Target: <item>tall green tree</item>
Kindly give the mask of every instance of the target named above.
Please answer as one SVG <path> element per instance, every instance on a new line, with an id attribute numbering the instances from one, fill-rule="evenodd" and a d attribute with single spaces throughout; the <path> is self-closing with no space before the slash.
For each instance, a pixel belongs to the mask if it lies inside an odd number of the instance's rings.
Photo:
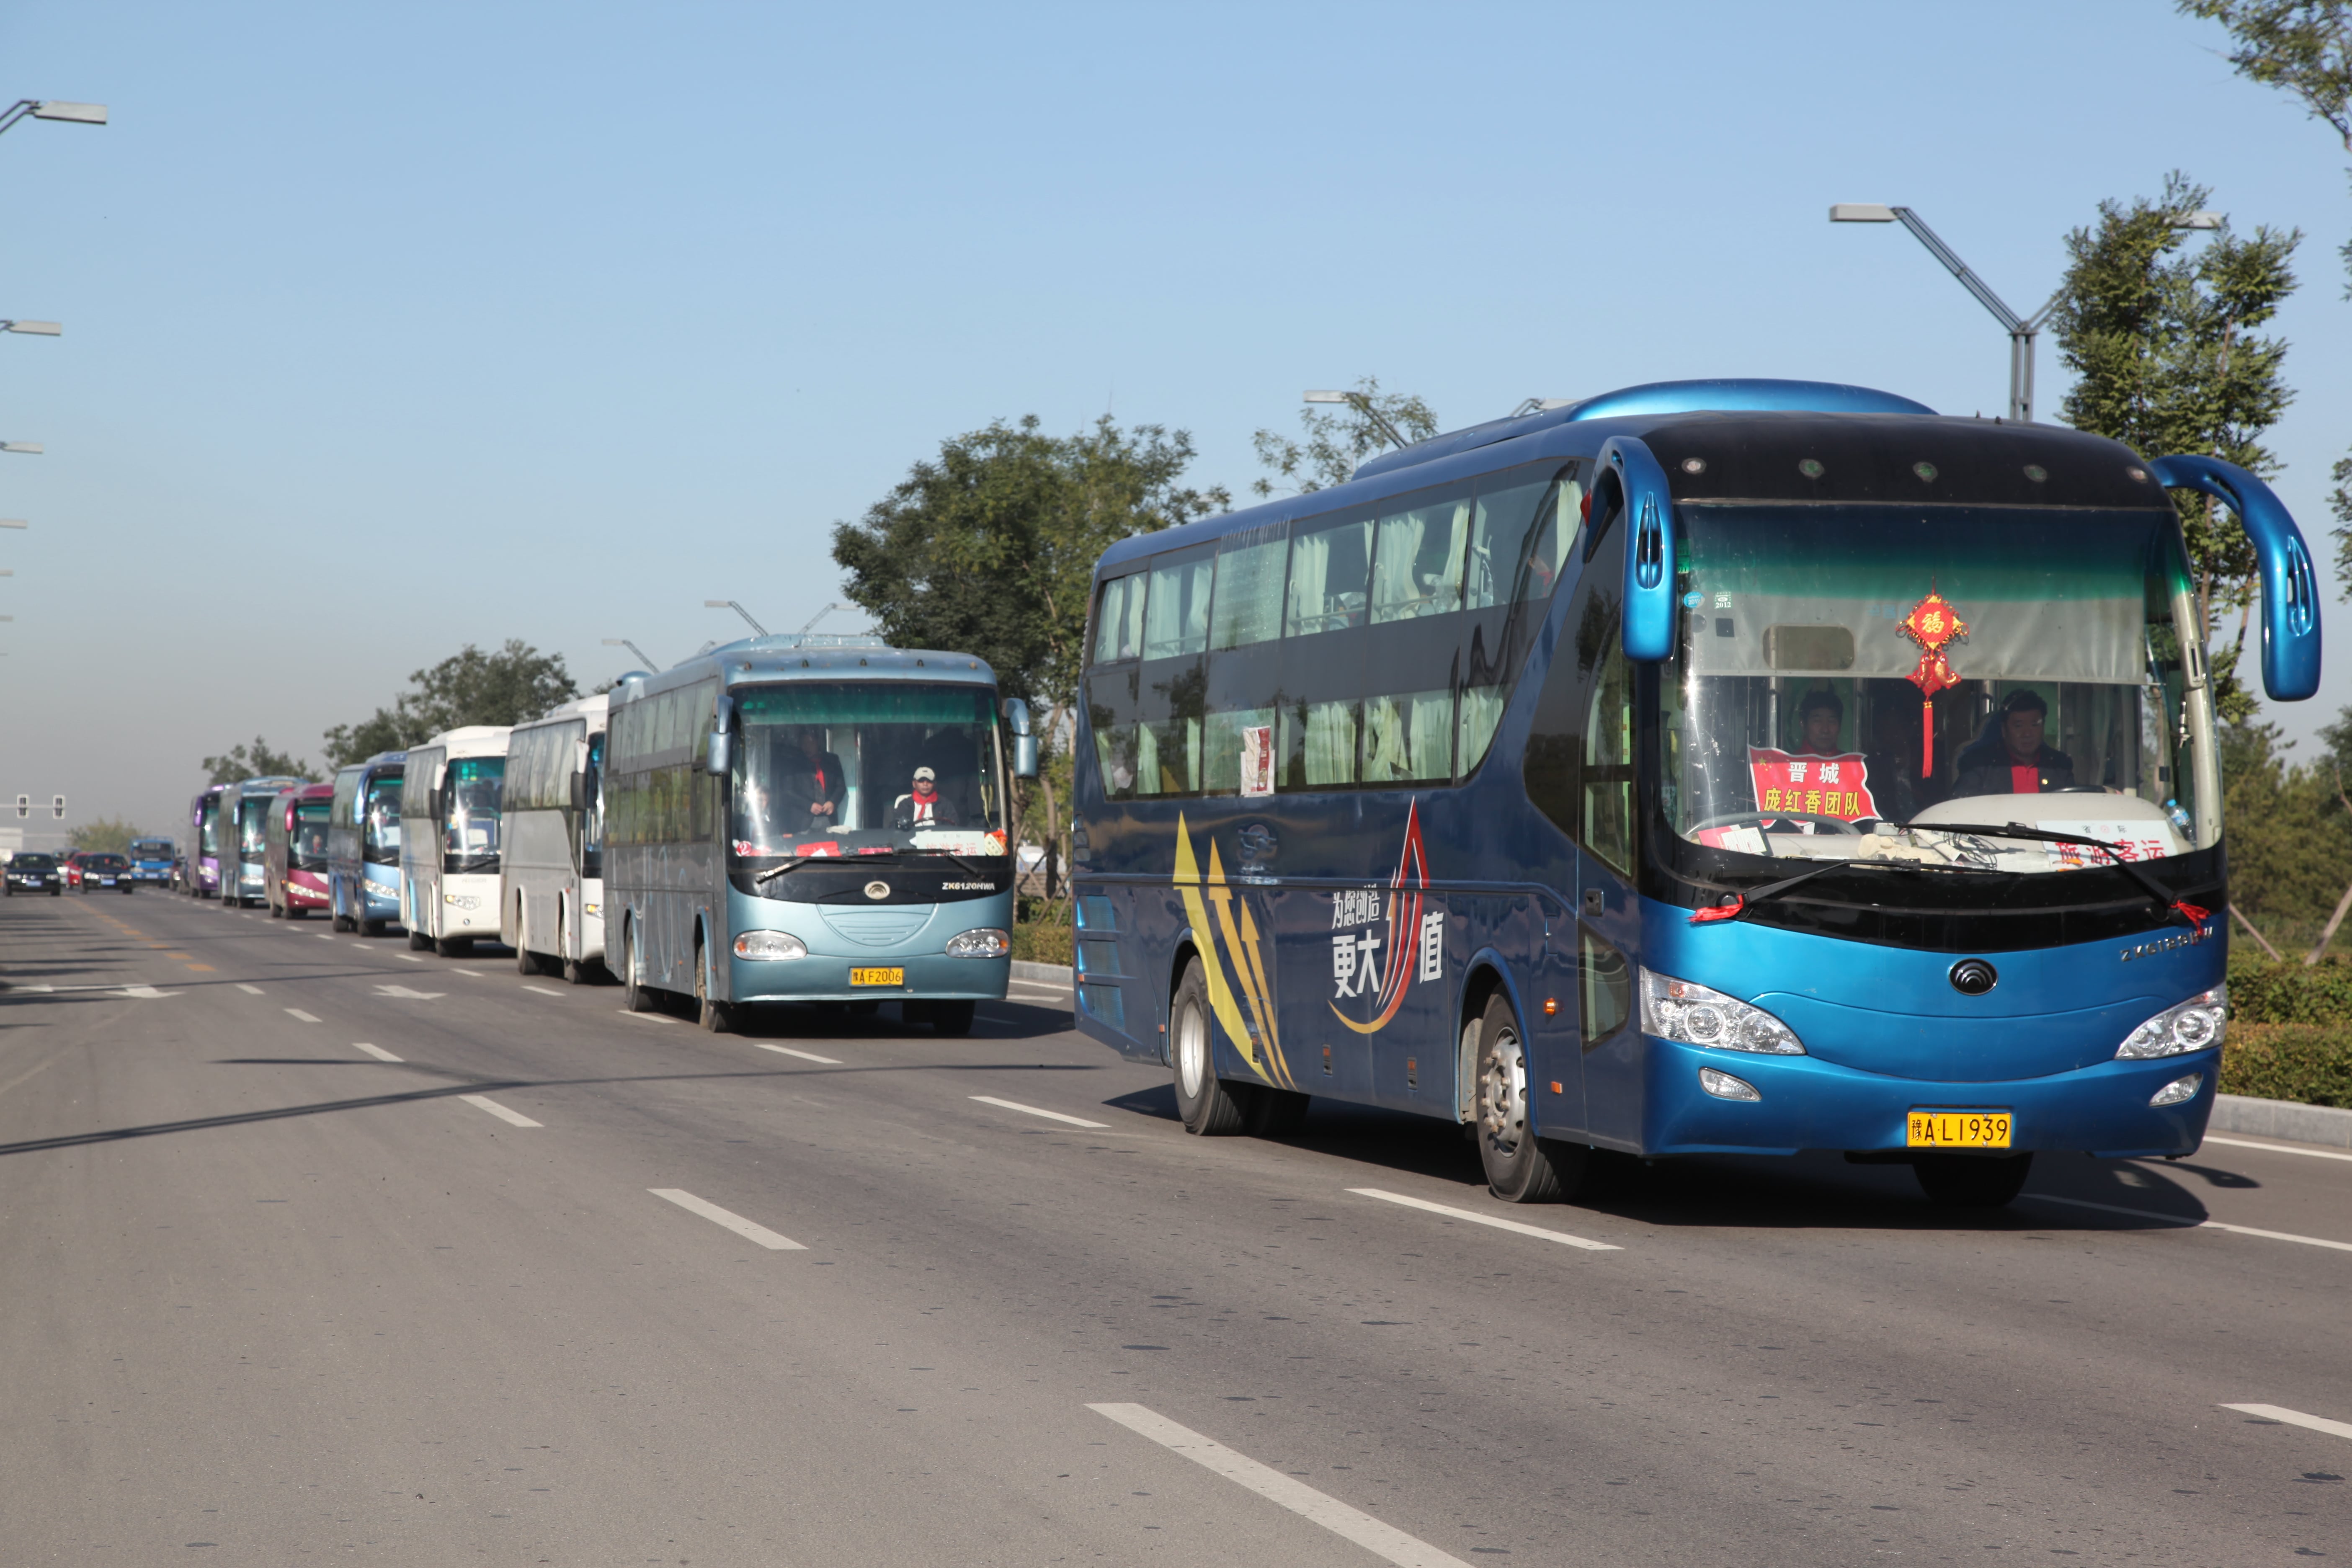
<path id="1" fill-rule="evenodd" d="M 2216 456 L 2264 476 L 2277 471 L 2278 461 L 2261 440 L 2293 396 L 2281 376 L 2286 342 L 2256 334 L 2296 285 L 2290 263 L 2301 233 L 2263 226 L 2242 238 L 2225 225 L 2191 248 L 2182 220 L 2204 206 L 2211 192 L 2175 172 L 2158 198 L 2101 204 L 2099 221 L 2069 235 L 2070 263 L 2053 319 L 2062 361 L 2078 378 L 2063 402 L 2063 415 L 2075 427 L 2110 437 L 2150 456 L 2188 453 Z M 2233 613 L 2237 635 L 2227 647 L 2208 654 L 2223 717 L 2236 722 L 2251 715 L 2255 700 L 2235 672 L 2257 584 L 2253 549 L 2235 517 L 2200 495 L 2178 493 L 2208 642 Z"/>
<path id="2" fill-rule="evenodd" d="M 232 747 L 225 755 L 205 757 L 200 764 L 207 771 L 209 784 L 235 784 L 249 777 L 281 775 L 308 777 L 309 764 L 289 753 L 277 752 L 258 734 L 249 745 L 240 743 Z"/>
<path id="3" fill-rule="evenodd" d="M 1341 405 L 1338 413 L 1307 406 L 1300 410 L 1304 439 L 1297 442 L 1270 428 L 1259 428 L 1252 438 L 1260 461 L 1270 472 L 1252 482 L 1252 491 L 1262 498 L 1310 492 L 1347 482 L 1359 464 L 1392 444 L 1381 419 L 1410 442 L 1425 440 L 1438 433 L 1438 418 L 1430 405 L 1417 395 L 1381 393 L 1376 376 L 1360 378 L 1354 390 L 1363 401 Z"/>
<path id="4" fill-rule="evenodd" d="M 137 826 L 126 818 L 101 817 L 68 829 L 68 841 L 74 850 L 127 853 L 131 839 L 142 836 Z"/>
<path id="5" fill-rule="evenodd" d="M 2181 13 L 2221 24 L 2231 38 L 2230 62 L 2247 79 L 2286 91 L 2336 133 L 2344 151 L 2352 154 L 2352 0 L 2176 0 Z M 2334 464 L 2329 504 L 2336 518 L 2338 581 L 2352 589 L 2352 456 Z M 2352 240 L 2338 250 L 2352 278 Z M 2346 296 L 2352 299 L 2352 281 L 2347 281 Z"/>
<path id="6" fill-rule="evenodd" d="M 437 665 L 411 673 L 411 689 L 397 695 L 390 708 L 380 707 L 369 719 L 329 729 L 323 737 L 329 768 L 340 768 L 380 752 L 415 746 L 446 730 L 470 725 L 510 725 L 531 719 L 580 694 L 561 654 L 544 654 L 519 639 L 509 639 L 499 650 L 487 654 L 471 643 Z"/>

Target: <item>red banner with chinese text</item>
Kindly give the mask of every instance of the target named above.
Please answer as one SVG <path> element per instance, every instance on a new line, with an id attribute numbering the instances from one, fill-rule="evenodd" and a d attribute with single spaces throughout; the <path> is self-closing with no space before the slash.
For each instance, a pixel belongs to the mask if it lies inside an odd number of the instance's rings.
<path id="1" fill-rule="evenodd" d="M 1831 817 L 1852 821 L 1878 816 L 1868 785 L 1866 764 L 1861 752 L 1830 756 L 1795 755 L 1780 750 L 1750 746 L 1748 754 L 1758 811 Z"/>

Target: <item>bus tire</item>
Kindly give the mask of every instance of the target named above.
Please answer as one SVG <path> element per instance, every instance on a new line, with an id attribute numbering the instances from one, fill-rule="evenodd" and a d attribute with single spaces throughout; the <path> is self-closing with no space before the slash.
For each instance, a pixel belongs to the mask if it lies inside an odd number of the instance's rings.
<path id="1" fill-rule="evenodd" d="M 1178 1104 L 1186 1131 L 1199 1136 L 1224 1136 L 1241 1131 L 1245 1125 L 1252 1086 L 1226 1082 L 1217 1078 L 1205 982 L 1199 960 L 1189 961 L 1171 1004 L 1170 1028 L 1171 1065 Z"/>
<path id="2" fill-rule="evenodd" d="M 624 989 L 623 1004 L 625 1011 L 641 1014 L 652 1011 L 655 1005 L 650 989 L 643 984 L 640 976 L 641 965 L 636 931 L 633 922 L 624 925 L 621 952 L 620 977 Z"/>
<path id="3" fill-rule="evenodd" d="M 540 964 L 527 944 L 528 933 L 524 920 L 521 902 L 519 898 L 516 914 L 514 946 L 516 966 L 519 974 L 527 977 L 540 973 Z"/>
<path id="4" fill-rule="evenodd" d="M 433 945 L 431 938 L 421 931 L 411 928 L 408 932 L 408 942 L 411 951 L 425 951 Z"/>
<path id="5" fill-rule="evenodd" d="M 282 918 L 280 907 L 275 901 L 268 901 L 267 906 L 268 918 L 275 920 Z"/>
<path id="6" fill-rule="evenodd" d="M 705 949 L 698 942 L 694 963 L 695 984 L 694 996 L 698 1026 L 709 1034 L 730 1033 L 731 1025 L 731 1009 L 728 1004 L 710 996 L 709 964 Z"/>
<path id="7" fill-rule="evenodd" d="M 380 938 L 385 933 L 386 922 L 381 920 L 357 920 L 354 923 L 361 935 L 370 938 Z"/>
<path id="8" fill-rule="evenodd" d="M 960 1000 L 932 1001 L 927 1005 L 928 1020 L 935 1034 L 950 1037 L 964 1037 L 970 1035 L 975 1017 L 976 1005 L 971 999 Z"/>
<path id="9" fill-rule="evenodd" d="M 562 975 L 566 984 L 576 986 L 587 984 L 592 977 L 589 966 L 585 962 L 576 959 L 567 958 L 562 962 Z"/>
<path id="10" fill-rule="evenodd" d="M 1945 1207 L 1991 1208 L 2005 1206 L 2018 1195 L 2032 1169 L 2033 1155 L 2030 1152 L 2003 1157 L 1931 1153 L 1914 1157 L 1915 1176 L 1930 1202 Z"/>
<path id="11" fill-rule="evenodd" d="M 1554 1202 L 1566 1195 L 1581 1172 L 1583 1150 L 1549 1143 L 1535 1135 L 1531 1124 L 1525 1042 L 1508 995 L 1498 990 L 1491 998 L 1478 1024 L 1475 1131 L 1483 1167 L 1494 1195 L 1512 1204 Z"/>

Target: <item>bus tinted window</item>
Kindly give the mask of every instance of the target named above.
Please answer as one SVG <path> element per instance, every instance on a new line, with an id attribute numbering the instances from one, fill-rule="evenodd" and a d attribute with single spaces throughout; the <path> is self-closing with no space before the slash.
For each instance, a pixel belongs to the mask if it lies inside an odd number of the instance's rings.
<path id="1" fill-rule="evenodd" d="M 1573 476 L 1557 484 L 1546 477 L 1520 477 L 1514 483 L 1507 478 L 1500 487 L 1481 487 L 1476 500 L 1466 580 L 1465 607 L 1476 609 L 1519 600 L 1548 598 L 1565 563 L 1565 552 L 1574 534 L 1583 491 Z"/>
<path id="2" fill-rule="evenodd" d="M 1146 578 L 1140 574 L 1113 580 L 1104 585 L 1097 615 L 1093 662 L 1105 663 L 1140 657 L 1143 641 Z"/>
<path id="3" fill-rule="evenodd" d="M 1372 521 L 1368 515 L 1296 532 L 1291 543 L 1286 635 L 1294 637 L 1364 625 L 1368 604 L 1372 534 Z"/>
<path id="4" fill-rule="evenodd" d="M 1208 644 L 1210 589 L 1214 558 L 1205 553 L 1155 566 L 1150 574 L 1144 658 L 1155 659 L 1197 655 L 1204 651 Z"/>
<path id="5" fill-rule="evenodd" d="M 1372 618 L 1375 625 L 1416 616 L 1441 615 L 1461 607 L 1462 577 L 1471 510 L 1466 487 L 1457 493 L 1406 499 L 1418 501 L 1391 510 L 1384 507 L 1378 527 L 1373 574 Z"/>
<path id="6" fill-rule="evenodd" d="M 1453 693 L 1449 690 L 1437 690 L 1371 697 L 1365 701 L 1363 782 L 1370 784 L 1445 781 L 1452 776 Z"/>
<path id="7" fill-rule="evenodd" d="M 1215 566 L 1214 589 L 1209 645 L 1212 651 L 1227 650 L 1271 640 L 1278 635 L 1282 624 L 1281 604 L 1287 549 L 1286 524 L 1279 524 L 1231 535 L 1222 542 Z"/>

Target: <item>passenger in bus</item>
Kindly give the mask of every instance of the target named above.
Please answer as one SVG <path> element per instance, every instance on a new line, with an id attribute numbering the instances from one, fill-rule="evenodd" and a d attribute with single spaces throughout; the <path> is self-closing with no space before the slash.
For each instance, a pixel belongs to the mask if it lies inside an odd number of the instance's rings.
<path id="1" fill-rule="evenodd" d="M 958 820 L 954 809 L 938 791 L 934 769 L 927 765 L 914 769 L 909 794 L 898 796 L 892 808 L 891 825 L 896 830 L 906 831 L 920 827 L 954 826 Z"/>
<path id="2" fill-rule="evenodd" d="M 796 813 L 804 812 L 807 828 L 835 827 L 845 789 L 845 774 L 840 757 L 824 747 L 822 729 L 812 725 L 798 729 L 797 742 L 801 755 L 797 764 L 786 769 L 781 794 Z"/>
<path id="3" fill-rule="evenodd" d="M 1824 688 L 1810 691 L 1801 701 L 1798 713 L 1799 726 L 1798 744 L 1792 750 L 1797 755 L 1832 756 L 1843 754 L 1840 741 L 1843 720 L 1843 700 L 1833 691 Z"/>
<path id="4" fill-rule="evenodd" d="M 2073 759 L 2043 743 L 2048 705 L 2041 695 L 2030 689 L 2020 689 L 2005 699 L 1996 715 L 1997 721 L 1962 750 L 1955 762 L 1958 776 L 1953 796 L 2045 793 L 2076 786 Z"/>

